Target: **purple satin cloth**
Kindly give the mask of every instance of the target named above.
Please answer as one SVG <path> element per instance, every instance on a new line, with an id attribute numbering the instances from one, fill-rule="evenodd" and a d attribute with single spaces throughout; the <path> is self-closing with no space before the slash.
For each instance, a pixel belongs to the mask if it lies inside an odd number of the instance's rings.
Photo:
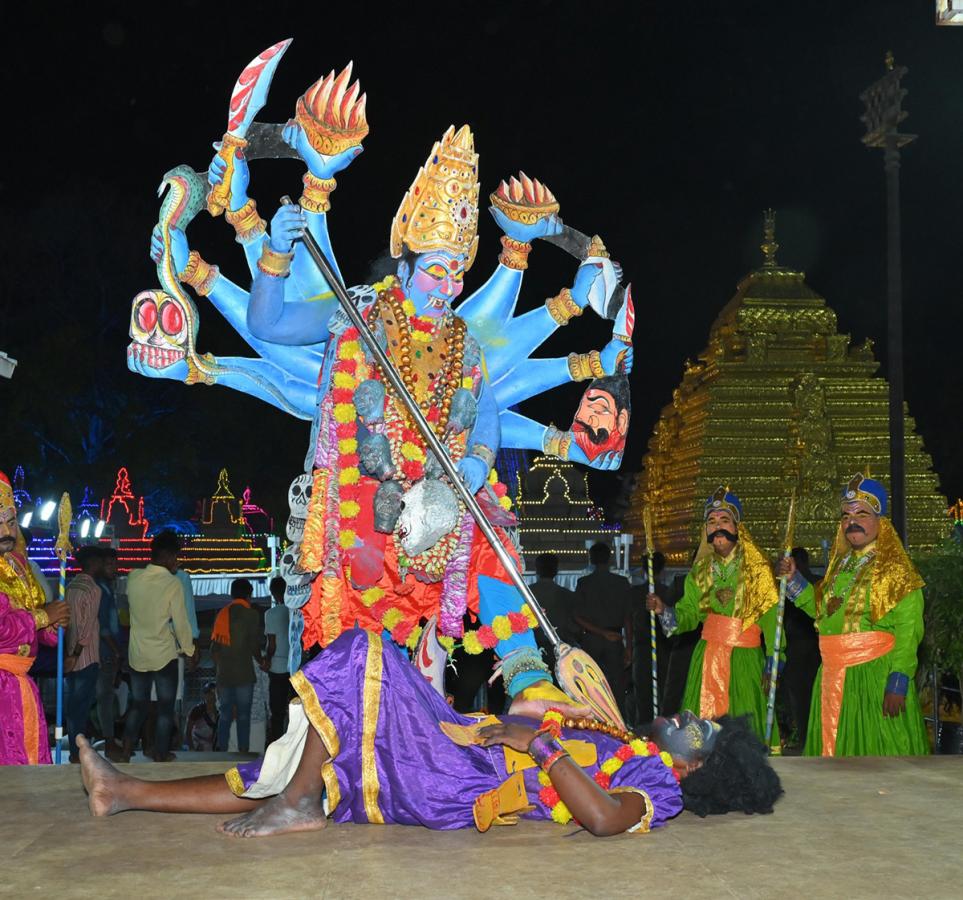
<path id="1" fill-rule="evenodd" d="M 25 746 L 24 719 L 20 683 L 18 676 L 0 669 L 0 765 L 28 765 L 27 750 Z M 33 617 L 30 612 L 12 607 L 6 593 L 0 593 L 0 654 L 18 655 L 20 645 L 30 645 L 29 656 L 35 657 L 38 649 L 38 634 Z M 28 675 L 27 684 L 34 697 L 38 714 L 38 763 L 49 764 L 51 760 L 46 724 L 40 695 L 35 683 Z"/>
<path id="2" fill-rule="evenodd" d="M 503 747 L 458 746 L 441 731 L 439 722 L 469 724 L 476 720 L 458 714 L 440 697 L 421 674 L 392 646 L 382 644 L 380 638 L 357 629 L 346 632 L 302 669 L 322 709 L 336 730 L 340 747 L 333 761 L 341 797 L 331 814 L 335 821 L 370 822 L 365 800 L 366 787 L 369 810 L 373 799 L 385 823 L 422 825 L 435 829 L 474 827 L 472 808 L 476 797 L 499 786 L 507 777 Z M 611 787 L 634 787 L 645 791 L 655 806 L 651 826 L 658 827 L 682 811 L 681 792 L 670 770 L 656 757 L 634 757 L 612 776 Z M 566 731 L 562 737 L 591 742 L 598 748 L 598 762 L 584 770 L 590 775 L 622 745 L 619 741 L 594 731 Z M 525 816 L 535 819 L 550 819 L 550 812 L 539 800 L 538 769 L 533 767 L 523 772 L 529 799 L 536 808 Z M 261 760 L 237 766 L 246 789 L 259 778 Z M 366 758 L 364 742 L 366 712 L 374 732 L 373 753 Z M 378 649 L 381 675 L 369 670 L 369 641 Z"/>

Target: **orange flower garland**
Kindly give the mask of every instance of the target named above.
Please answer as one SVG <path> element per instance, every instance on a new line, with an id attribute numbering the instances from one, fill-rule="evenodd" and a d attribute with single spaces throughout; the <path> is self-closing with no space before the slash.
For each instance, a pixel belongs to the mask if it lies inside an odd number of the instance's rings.
<path id="1" fill-rule="evenodd" d="M 610 790 L 612 776 L 621 769 L 626 762 L 637 756 L 641 757 L 656 756 L 671 770 L 677 782 L 681 780 L 681 775 L 674 767 L 672 756 L 666 751 L 661 751 L 654 742 L 641 740 L 626 732 L 625 737 L 630 738 L 609 757 L 603 761 L 593 776 L 593 780 L 604 790 Z M 539 771 L 538 780 L 542 787 L 539 793 L 539 800 L 549 809 L 552 820 L 560 824 L 566 824 L 573 819 L 572 814 L 560 797 L 547 772 Z M 562 727 L 569 722 L 558 709 L 551 708 L 544 714 L 540 731 L 550 732 L 556 739 L 560 739 Z"/>

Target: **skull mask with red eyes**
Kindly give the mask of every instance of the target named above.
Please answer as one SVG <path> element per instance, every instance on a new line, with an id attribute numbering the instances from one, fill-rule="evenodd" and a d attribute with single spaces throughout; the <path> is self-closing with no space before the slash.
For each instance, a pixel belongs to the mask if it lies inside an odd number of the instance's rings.
<path id="1" fill-rule="evenodd" d="M 138 355 L 141 361 L 156 369 L 164 369 L 188 357 L 193 360 L 195 343 L 198 327 L 197 311 L 190 302 L 190 306 L 160 290 L 146 290 L 139 293 L 133 300 L 129 335 L 132 339 L 129 351 Z"/>

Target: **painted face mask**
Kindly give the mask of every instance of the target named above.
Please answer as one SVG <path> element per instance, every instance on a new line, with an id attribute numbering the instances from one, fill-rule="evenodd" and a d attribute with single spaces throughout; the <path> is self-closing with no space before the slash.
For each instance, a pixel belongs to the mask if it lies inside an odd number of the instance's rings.
<path id="1" fill-rule="evenodd" d="M 721 728 L 717 723 L 696 717 L 691 711 L 686 711 L 668 718 L 659 717 L 654 721 L 650 737 L 661 749 L 670 753 L 677 760 L 690 763 L 703 761 L 712 751 Z"/>

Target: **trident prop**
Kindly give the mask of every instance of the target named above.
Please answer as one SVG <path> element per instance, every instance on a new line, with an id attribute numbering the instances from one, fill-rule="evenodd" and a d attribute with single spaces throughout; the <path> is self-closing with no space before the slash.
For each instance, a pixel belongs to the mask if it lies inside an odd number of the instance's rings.
<path id="1" fill-rule="evenodd" d="M 659 715 L 658 692 L 658 665 L 656 613 L 650 610 L 649 615 L 650 627 L 652 698 L 653 719 Z M 654 593 L 655 589 L 654 572 L 654 526 L 651 505 L 646 505 L 643 511 L 643 520 L 646 542 L 648 589 L 650 593 Z"/>
<path id="2" fill-rule="evenodd" d="M 610 686 L 595 661 L 581 649 L 571 647 L 563 642 L 517 569 L 513 559 L 504 547 L 482 509 L 462 481 L 444 445 L 439 441 L 416 401 L 411 397 L 395 367 L 374 336 L 312 234 L 305 230 L 301 239 L 310 256 L 337 297 L 341 307 L 367 347 L 443 469 L 453 488 L 470 513 L 517 589 L 522 595 L 556 654 L 556 675 L 563 690 L 587 704 L 600 718 L 624 729 L 625 724 Z M 291 205 L 291 197 L 283 196 L 281 200 L 282 205 Z"/>
<path id="3" fill-rule="evenodd" d="M 781 575 L 779 583 L 779 597 L 777 609 L 777 617 L 773 645 L 771 649 L 770 679 L 765 730 L 765 745 L 769 747 L 773 729 L 778 673 L 779 650 L 782 640 L 782 636 L 787 585 L 787 576 Z M 795 522 L 795 488 L 791 497 L 785 539 L 783 549 L 783 560 L 791 555 Z"/>
<path id="4" fill-rule="evenodd" d="M 69 530 L 72 517 L 72 509 L 69 494 L 65 492 L 61 497 L 58 516 L 59 533 L 55 548 L 55 552 L 59 560 L 59 575 L 58 598 L 61 603 L 65 600 L 67 558 L 73 550 L 69 540 Z M 57 672 L 56 695 L 55 752 L 55 763 L 59 765 L 61 761 L 63 730 L 64 647 L 64 628 L 60 625 L 57 636 Z"/>

